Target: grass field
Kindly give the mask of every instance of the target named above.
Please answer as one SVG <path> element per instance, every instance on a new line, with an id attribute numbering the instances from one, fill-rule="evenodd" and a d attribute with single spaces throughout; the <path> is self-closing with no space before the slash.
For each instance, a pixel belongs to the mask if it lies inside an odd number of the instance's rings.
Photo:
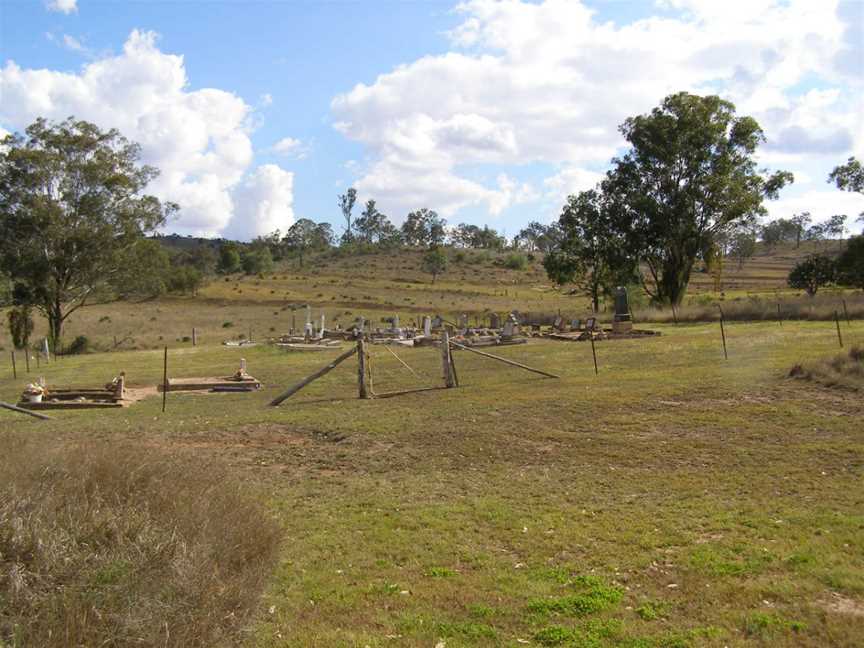
<path id="1" fill-rule="evenodd" d="M 598 343 L 599 376 L 594 375 L 589 344 L 542 341 L 498 350 L 502 355 L 562 375 L 560 380 L 543 378 L 463 352 L 455 352 L 461 388 L 369 401 L 356 400 L 356 366 L 351 360 L 276 409 L 265 406 L 282 388 L 319 367 L 331 354 L 289 354 L 264 345 L 239 351 L 208 342 L 194 348 L 170 338 L 169 373 L 175 377 L 228 374 L 243 356 L 266 388 L 257 394 L 169 395 L 166 414 L 156 396 L 125 410 L 69 412 L 45 423 L 0 410 L 2 436 L 38 435 L 63 444 L 85 438 L 109 445 L 129 442 L 199 458 L 260 489 L 284 529 L 281 554 L 242 643 L 258 647 L 295 646 L 855 646 L 864 644 L 864 405 L 860 391 L 828 388 L 786 376 L 794 364 L 816 362 L 839 351 L 833 322 L 728 323 L 729 359 L 724 361 L 717 324 L 660 325 L 661 337 Z M 125 369 L 131 384 L 154 384 L 161 379 L 161 351 L 145 350 L 71 356 L 41 369 L 51 384 L 100 384 Z M 427 380 L 415 380 L 384 348 L 372 348 L 376 392 L 440 382 L 440 360 L 433 348 L 400 350 L 399 355 Z M 842 324 L 845 345 L 864 344 L 864 323 Z M 16 400 L 24 381 L 0 377 L 0 399 Z M 139 328 L 115 305 L 111 324 Z M 140 314 L 141 323 L 164 314 L 152 309 Z M 240 328 L 243 309 L 230 314 Z"/>

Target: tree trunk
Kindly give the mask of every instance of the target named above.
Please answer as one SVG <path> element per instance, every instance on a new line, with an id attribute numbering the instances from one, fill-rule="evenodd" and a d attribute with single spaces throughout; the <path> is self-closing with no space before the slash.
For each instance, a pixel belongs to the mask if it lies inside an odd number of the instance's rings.
<path id="1" fill-rule="evenodd" d="M 57 303 L 51 305 L 47 313 L 49 328 L 49 337 L 54 354 L 56 355 L 61 340 L 63 319 L 61 305 Z"/>
<path id="2" fill-rule="evenodd" d="M 600 290 L 599 285 L 594 281 L 591 286 L 591 296 L 593 311 L 595 314 L 599 313 L 599 294 Z"/>
<path id="3" fill-rule="evenodd" d="M 661 278 L 657 287 L 658 291 L 657 297 L 660 302 L 676 306 L 680 305 L 686 293 L 693 264 L 695 263 L 695 258 L 673 258 L 667 260 L 664 264 Z"/>

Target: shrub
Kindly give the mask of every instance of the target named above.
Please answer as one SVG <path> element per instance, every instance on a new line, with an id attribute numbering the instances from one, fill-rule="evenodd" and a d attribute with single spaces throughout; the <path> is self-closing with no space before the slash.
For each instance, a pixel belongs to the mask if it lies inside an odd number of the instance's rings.
<path id="1" fill-rule="evenodd" d="M 810 255 L 804 260 L 798 263 L 790 272 L 787 280 L 790 287 L 798 289 L 804 289 L 808 295 L 813 296 L 817 293 L 818 289 L 833 282 L 836 274 L 835 262 L 830 258 L 824 255 Z"/>
<path id="2" fill-rule="evenodd" d="M 34 324 L 30 306 L 15 306 L 8 313 L 9 328 L 14 347 L 18 349 L 23 349 L 29 345 L 29 340 L 34 328 Z"/>
<path id="3" fill-rule="evenodd" d="M 89 441 L 77 445 L 61 444 L 55 439 L 9 435 L 4 440 L 4 451 L 0 456 L 0 551 L 3 561 L 0 582 L 0 645 L 54 648 L 69 646 L 210 646 L 236 643 L 275 560 L 280 530 L 248 493 L 225 480 L 224 470 L 149 447 Z"/>
<path id="4" fill-rule="evenodd" d="M 503 265 L 507 268 L 513 270 L 525 270 L 528 265 L 528 261 L 524 254 L 518 253 L 510 253 L 504 260 Z"/>
<path id="5" fill-rule="evenodd" d="M 66 353 L 69 354 L 74 355 L 86 353 L 90 350 L 90 341 L 85 335 L 78 335 L 66 349 Z"/>

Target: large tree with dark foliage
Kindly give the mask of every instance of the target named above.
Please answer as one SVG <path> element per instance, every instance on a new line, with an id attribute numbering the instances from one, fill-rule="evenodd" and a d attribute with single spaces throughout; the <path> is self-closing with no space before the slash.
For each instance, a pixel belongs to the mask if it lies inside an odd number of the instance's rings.
<path id="1" fill-rule="evenodd" d="M 668 96 L 652 113 L 627 119 L 619 129 L 631 146 L 627 154 L 613 160 L 613 167 L 602 184 L 602 189 L 610 203 L 615 230 L 623 235 L 627 251 L 648 273 L 643 279 L 646 290 L 656 302 L 678 304 L 685 295 L 693 267 L 703 250 L 710 249 L 718 235 L 738 223 L 764 213 L 763 199 L 776 197 L 779 190 L 793 179 L 789 172 L 778 172 L 768 176 L 757 170 L 754 154 L 765 138 L 757 122 L 753 118 L 736 116 L 734 105 L 715 96 L 698 96 L 684 92 Z"/>
<path id="2" fill-rule="evenodd" d="M 858 236 L 854 236 L 850 238 L 844 250 L 836 260 L 837 279 L 841 284 L 855 287 L 864 290 L 864 234 Z"/>
<path id="3" fill-rule="evenodd" d="M 805 290 L 810 297 L 814 296 L 820 287 L 830 284 L 836 279 L 836 265 L 833 259 L 825 255 L 820 254 L 809 256 L 800 262 L 790 271 L 787 281 L 790 287 Z"/>
<path id="4" fill-rule="evenodd" d="M 623 237 L 613 226 L 611 213 L 604 195 L 597 189 L 569 196 L 559 219 L 559 228 L 563 235 L 557 246 L 544 257 L 543 264 L 549 277 L 559 284 L 574 283 L 582 287 L 590 297 L 595 312 L 599 310 L 599 298 L 604 293 L 609 293 L 616 285 L 629 282 L 635 274 L 632 258 L 626 254 Z"/>
<path id="5" fill-rule="evenodd" d="M 177 206 L 143 193 L 146 186 L 159 172 L 153 167 L 139 164 L 140 147 L 124 138 L 117 130 L 102 131 L 94 124 L 70 118 L 57 124 L 39 118 L 21 134 L 7 135 L 0 146 L 0 271 L 6 272 L 15 284 L 17 301 L 34 305 L 48 318 L 51 339 L 56 343 L 61 337 L 63 323 L 71 314 L 100 295 L 124 292 L 124 286 L 118 284 L 129 272 L 143 238 L 164 223 Z M 143 264 L 137 271 L 139 276 L 151 271 Z"/>

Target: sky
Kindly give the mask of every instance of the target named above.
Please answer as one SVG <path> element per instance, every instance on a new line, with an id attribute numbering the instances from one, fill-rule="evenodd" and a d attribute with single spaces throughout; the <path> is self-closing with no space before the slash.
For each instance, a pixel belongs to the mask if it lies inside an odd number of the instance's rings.
<path id="1" fill-rule="evenodd" d="M 141 145 L 143 160 L 162 171 L 147 191 L 182 207 L 165 232 L 246 239 L 289 227 L 299 217 L 342 225 L 336 196 L 356 186 L 360 205 L 370 198 L 398 225 L 414 208 L 432 208 L 452 223 L 486 224 L 511 237 L 530 221 L 553 222 L 568 194 L 592 188 L 626 146 L 616 128 L 629 116 L 646 113 L 674 91 L 718 94 L 761 123 L 767 140 L 757 155 L 762 168 L 792 170 L 797 181 L 766 205 L 773 219 L 809 210 L 816 221 L 847 213 L 853 233 L 863 227 L 851 223 L 864 209 L 864 196 L 840 191 L 826 182 L 831 169 L 853 155 L 864 160 L 864 1 L 696 0 L 581 0 L 432 2 L 168 1 L 0 0 L 0 132 L 21 131 L 38 116 L 59 120 L 71 115 L 119 131 Z"/>

